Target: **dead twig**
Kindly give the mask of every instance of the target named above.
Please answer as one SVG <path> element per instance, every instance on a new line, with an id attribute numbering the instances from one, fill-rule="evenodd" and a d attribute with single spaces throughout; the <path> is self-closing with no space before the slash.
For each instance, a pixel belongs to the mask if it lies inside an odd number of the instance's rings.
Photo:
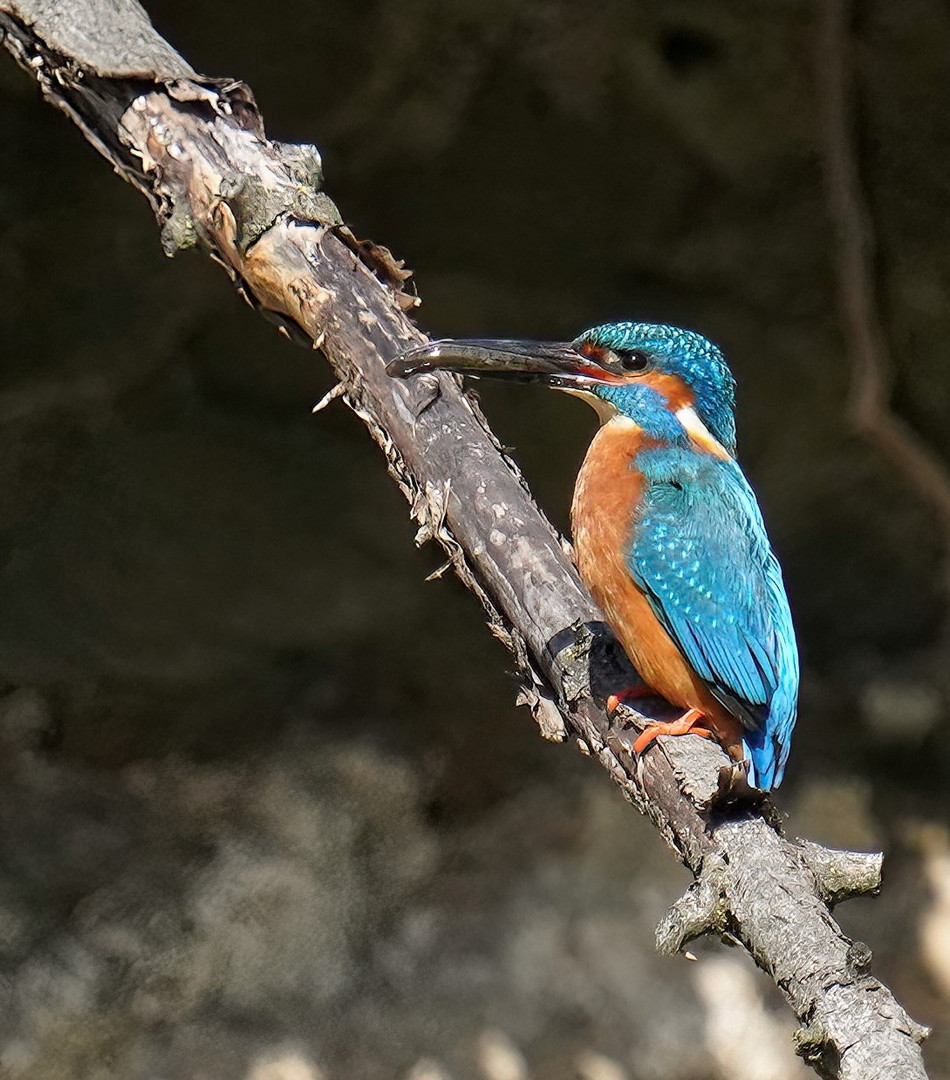
<path id="1" fill-rule="evenodd" d="M 851 0 L 820 0 L 817 66 L 819 96 L 823 112 L 822 138 L 825 187 L 828 211 L 834 230 L 834 262 L 843 335 L 851 360 L 851 384 L 846 408 L 849 425 L 890 459 L 909 485 L 932 508 L 944 538 L 946 587 L 950 589 L 950 468 L 892 408 L 891 398 L 894 369 L 879 312 L 875 283 L 875 234 L 860 177 L 853 69 L 854 39 L 850 28 L 853 15 Z"/>

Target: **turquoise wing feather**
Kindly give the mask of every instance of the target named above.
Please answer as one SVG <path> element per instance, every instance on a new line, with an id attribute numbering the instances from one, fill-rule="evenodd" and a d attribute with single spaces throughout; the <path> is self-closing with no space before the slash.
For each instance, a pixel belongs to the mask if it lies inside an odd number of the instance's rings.
<path id="1" fill-rule="evenodd" d="M 628 566 L 659 619 L 694 669 L 728 710 L 740 720 L 746 731 L 744 742 L 753 784 L 767 791 L 781 782 L 796 716 L 799 670 L 794 630 L 779 564 L 770 545 L 755 495 L 738 466 L 686 449 L 667 447 L 641 451 L 634 463 L 645 479 L 644 494 L 637 509 L 632 542 L 627 555 Z"/>

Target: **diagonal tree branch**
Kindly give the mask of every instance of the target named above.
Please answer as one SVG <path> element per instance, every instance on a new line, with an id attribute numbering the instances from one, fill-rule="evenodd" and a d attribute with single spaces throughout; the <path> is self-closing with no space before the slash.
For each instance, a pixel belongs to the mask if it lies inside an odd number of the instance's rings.
<path id="1" fill-rule="evenodd" d="M 248 300 L 295 338 L 320 346 L 341 382 L 345 401 L 366 423 L 420 525 L 418 540 L 435 539 L 443 546 L 454 569 L 487 608 L 490 627 L 513 651 L 529 683 L 523 695 L 548 739 L 574 739 L 606 769 L 633 805 L 648 816 L 697 879 L 657 930 L 658 948 L 673 954 L 699 934 L 713 931 L 740 943 L 775 981 L 802 1024 L 795 1048 L 822 1075 L 853 1080 L 918 1080 L 925 1077 L 919 1043 L 926 1035 L 868 970 L 870 950 L 846 938 L 829 914 L 829 904 L 880 887 L 880 856 L 836 852 L 783 838 L 769 803 L 724 802 L 721 779 L 728 760 L 719 748 L 701 739 L 660 740 L 660 749 L 637 762 L 629 750 L 644 717 L 627 710 L 621 723 L 607 720 L 600 691 L 618 671 L 611 638 L 564 552 L 562 541 L 532 501 L 523 480 L 457 382 L 444 374 L 400 382 L 385 376 L 384 363 L 420 335 L 404 312 L 415 302 L 401 288 L 406 275 L 385 250 L 357 242 L 320 188 L 319 156 L 313 147 L 280 145 L 266 140 L 253 98 L 243 83 L 201 78 L 153 31 L 136 0 L 0 0 L 0 33 L 10 53 L 36 78 L 47 98 L 66 111 L 117 171 L 144 193 L 160 218 L 166 252 L 197 243 L 223 265 Z"/>

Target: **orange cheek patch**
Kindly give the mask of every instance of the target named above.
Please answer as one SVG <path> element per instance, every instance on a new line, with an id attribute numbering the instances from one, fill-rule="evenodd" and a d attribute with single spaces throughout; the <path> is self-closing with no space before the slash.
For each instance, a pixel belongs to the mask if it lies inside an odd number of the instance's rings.
<path id="1" fill-rule="evenodd" d="M 650 373 L 643 377 L 643 381 L 665 398 L 671 411 L 675 412 L 682 408 L 694 406 L 695 400 L 695 394 L 682 378 L 676 375 L 657 373 Z"/>

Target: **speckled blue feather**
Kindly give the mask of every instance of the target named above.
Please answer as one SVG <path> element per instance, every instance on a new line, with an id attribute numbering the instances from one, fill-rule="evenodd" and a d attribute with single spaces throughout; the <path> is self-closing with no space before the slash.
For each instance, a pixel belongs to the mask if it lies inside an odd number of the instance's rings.
<path id="1" fill-rule="evenodd" d="M 799 669 L 791 616 L 777 559 L 771 549 L 754 494 L 738 466 L 693 451 L 676 448 L 656 448 L 640 452 L 634 463 L 645 479 L 645 494 L 636 510 L 634 539 L 626 558 L 631 574 L 646 594 L 657 616 L 696 672 L 746 729 L 744 743 L 753 768 L 750 781 L 765 790 L 778 786 L 783 775 L 795 719 Z"/>

